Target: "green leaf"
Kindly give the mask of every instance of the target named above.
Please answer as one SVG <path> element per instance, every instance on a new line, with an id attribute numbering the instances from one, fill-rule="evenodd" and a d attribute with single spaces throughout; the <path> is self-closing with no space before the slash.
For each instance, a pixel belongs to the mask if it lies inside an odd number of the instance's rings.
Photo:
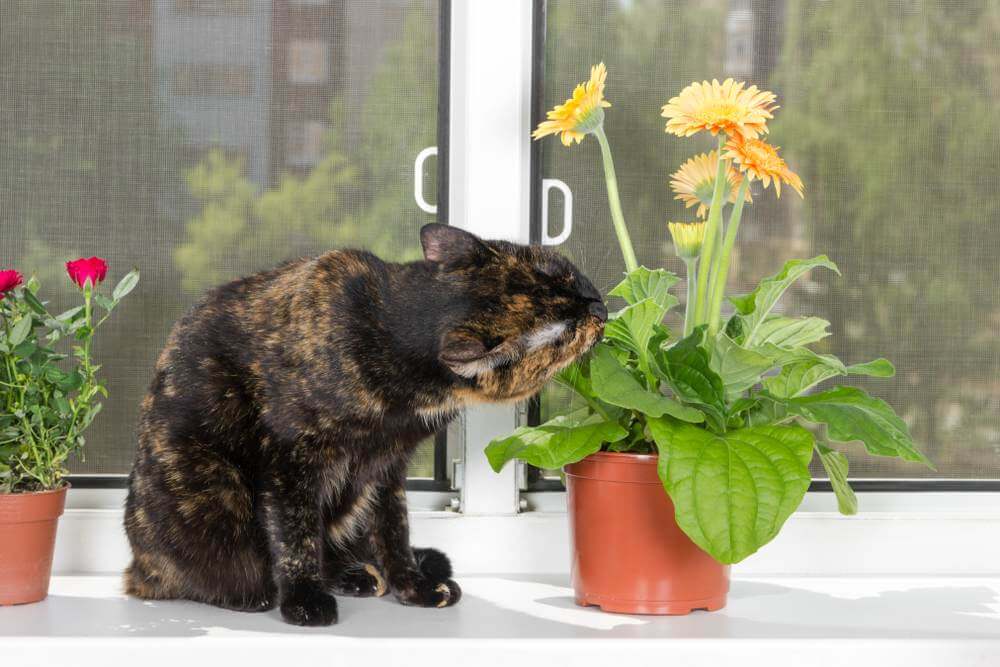
<path id="1" fill-rule="evenodd" d="M 678 303 L 678 299 L 669 293 L 669 289 L 680 280 L 677 275 L 662 269 L 651 270 L 643 266 L 641 266 L 628 274 L 625 279 L 609 292 L 609 295 L 622 297 L 629 305 L 634 305 L 645 299 L 650 298 L 665 312 Z"/>
<path id="2" fill-rule="evenodd" d="M 846 369 L 848 374 L 865 375 L 873 377 L 893 377 L 895 374 L 895 369 L 892 363 L 883 357 L 869 362 L 847 366 Z"/>
<path id="3" fill-rule="evenodd" d="M 755 309 L 755 293 L 751 293 L 742 295 L 734 295 L 727 298 L 732 304 L 739 315 L 749 315 Z"/>
<path id="4" fill-rule="evenodd" d="M 491 441 L 485 449 L 486 456 L 492 468 L 498 472 L 511 460 L 518 459 L 544 469 L 555 469 L 580 460 L 600 450 L 603 443 L 619 441 L 628 435 L 628 431 L 617 423 L 606 421 L 586 421 L 573 425 L 556 419 L 540 426 L 519 428 L 509 436 Z"/>
<path id="5" fill-rule="evenodd" d="M 915 446 L 906 425 L 887 403 L 853 387 L 839 387 L 815 394 L 786 399 L 784 403 L 789 412 L 810 421 L 828 425 L 828 438 L 840 442 L 861 441 L 868 452 L 874 455 L 895 457 L 933 467 L 931 463 Z"/>
<path id="6" fill-rule="evenodd" d="M 591 380 L 595 394 L 602 400 L 613 405 L 637 411 L 648 416 L 657 417 L 667 414 L 686 422 L 697 423 L 704 421 L 704 415 L 699 410 L 685 406 L 673 399 L 645 388 L 627 368 L 623 367 L 605 346 L 598 345 L 594 350 L 591 362 Z"/>
<path id="7" fill-rule="evenodd" d="M 747 347 L 757 343 L 757 332 L 786 290 L 799 278 L 810 270 L 817 267 L 825 267 L 839 274 L 839 269 L 827 256 L 821 255 L 808 260 L 788 260 L 780 272 L 773 276 L 763 279 L 755 290 L 747 295 L 730 299 L 745 318 Z"/>
<path id="8" fill-rule="evenodd" d="M 698 405 L 706 414 L 717 430 L 725 430 L 725 389 L 723 381 L 719 375 L 711 369 L 707 352 L 701 346 L 706 330 L 704 325 L 697 328 L 687 337 L 683 339 L 660 355 L 659 359 L 665 362 L 662 368 L 674 392 L 681 401 Z"/>
<path id="9" fill-rule="evenodd" d="M 85 306 L 78 306 L 65 311 L 55 317 L 57 321 L 65 323 L 74 321 L 85 315 Z"/>
<path id="10" fill-rule="evenodd" d="M 728 397 L 733 397 L 760 382 L 762 374 L 774 366 L 772 358 L 756 351 L 743 348 L 737 344 L 724 333 L 720 332 L 713 341 L 709 359 L 710 368 L 721 378 Z"/>
<path id="11" fill-rule="evenodd" d="M 23 342 L 30 334 L 33 323 L 32 317 L 24 316 L 12 326 L 7 342 L 10 348 L 15 348 Z"/>
<path id="12" fill-rule="evenodd" d="M 117 302 L 126 296 L 135 289 L 139 281 L 139 273 L 138 269 L 133 269 L 121 279 L 112 292 L 112 298 Z"/>
<path id="13" fill-rule="evenodd" d="M 588 356 L 562 369 L 553 379 L 560 384 L 572 390 L 589 405 L 592 410 L 610 420 L 616 420 L 621 412 L 620 408 L 601 401 L 594 392 L 589 374 L 590 357 Z"/>
<path id="14" fill-rule="evenodd" d="M 832 488 L 836 496 L 840 513 L 847 515 L 855 515 L 858 510 L 858 503 L 856 495 L 848 482 L 849 463 L 845 455 L 820 443 L 815 443 L 822 464 L 830 480 Z"/>
<path id="15" fill-rule="evenodd" d="M 785 352 L 779 351 L 771 357 L 783 367 L 779 374 L 764 380 L 763 386 L 772 395 L 784 398 L 789 398 L 797 396 L 823 381 L 832 377 L 852 374 L 879 377 L 890 377 L 895 373 L 891 363 L 884 359 L 878 359 L 867 363 L 845 366 L 839 359 L 832 355 L 821 355 L 804 348 Z"/>
<path id="16" fill-rule="evenodd" d="M 784 398 L 790 398 L 801 394 L 817 384 L 829 378 L 846 374 L 846 368 L 839 359 L 831 355 L 821 355 L 806 349 L 798 349 L 786 354 L 779 352 L 771 357 L 782 367 L 780 373 L 763 381 L 763 387 L 772 395 Z"/>
<path id="17" fill-rule="evenodd" d="M 721 563 L 736 563 L 750 555 L 776 536 L 784 522 L 800 504 L 811 481 L 808 465 L 812 455 L 813 435 L 798 425 L 767 425 L 734 430 L 723 434 L 715 434 L 701 428 L 664 419 L 650 419 L 648 428 L 659 449 L 658 473 L 675 506 L 677 524 L 699 546 Z"/>
<path id="18" fill-rule="evenodd" d="M 43 316 L 47 316 L 48 314 L 43 304 L 42 304 L 31 290 L 27 289 L 22 291 L 22 295 L 25 302 L 36 314 Z"/>
<path id="19" fill-rule="evenodd" d="M 662 321 L 665 310 L 652 299 L 648 298 L 623 309 L 605 325 L 605 338 L 618 344 L 622 347 L 637 355 L 643 364 L 647 363 L 649 342 L 653 335 L 657 326 Z"/>
<path id="20" fill-rule="evenodd" d="M 827 329 L 829 322 L 817 317 L 791 318 L 779 316 L 770 316 L 763 321 L 757 329 L 753 345 L 758 346 L 770 344 L 786 348 L 794 348 L 816 342 L 830 335 Z"/>
<path id="21" fill-rule="evenodd" d="M 61 414 L 65 415 L 69 415 L 72 411 L 68 400 L 63 396 L 54 397 L 54 401 Z"/>
<path id="22" fill-rule="evenodd" d="M 97 304 L 107 312 L 111 312 L 115 306 L 115 301 L 112 300 L 101 294 L 95 294 L 94 299 Z"/>
<path id="23" fill-rule="evenodd" d="M 594 398 L 594 395 L 589 376 L 586 371 L 588 370 L 587 365 L 590 359 L 581 359 L 560 370 L 554 377 L 557 382 L 577 393 L 583 399 Z"/>

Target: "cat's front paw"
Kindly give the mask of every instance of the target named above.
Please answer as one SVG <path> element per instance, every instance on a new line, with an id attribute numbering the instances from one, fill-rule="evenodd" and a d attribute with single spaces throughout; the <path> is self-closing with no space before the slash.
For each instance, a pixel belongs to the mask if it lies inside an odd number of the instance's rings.
<path id="1" fill-rule="evenodd" d="M 282 618 L 288 623 L 301 626 L 326 626 L 336 623 L 338 618 L 336 599 L 317 585 L 310 584 L 295 586 L 289 590 L 282 601 L 280 607 Z"/>
<path id="2" fill-rule="evenodd" d="M 386 594 L 387 588 L 385 578 L 375 566 L 367 563 L 351 565 L 335 576 L 331 583 L 332 590 L 341 595 L 356 597 L 366 597 L 373 596 L 380 597 Z"/>
<path id="3" fill-rule="evenodd" d="M 450 579 L 443 581 L 437 581 L 421 576 L 395 591 L 395 595 L 402 604 L 407 605 L 426 607 L 445 607 L 453 605 L 458 602 L 461 597 L 461 590 L 457 583 Z"/>

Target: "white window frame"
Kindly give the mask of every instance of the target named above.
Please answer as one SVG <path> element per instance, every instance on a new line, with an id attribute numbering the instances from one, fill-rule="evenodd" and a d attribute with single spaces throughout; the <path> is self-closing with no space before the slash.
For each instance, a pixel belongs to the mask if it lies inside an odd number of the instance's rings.
<path id="1" fill-rule="evenodd" d="M 532 0 L 452 0 L 451 17 L 449 196 L 450 223 L 486 237 L 529 242 Z M 1000 492 L 965 492 L 859 493 L 860 514 L 851 518 L 839 515 L 831 493 L 810 493 L 776 539 L 734 570 L 743 574 L 829 575 L 890 574 L 987 575 L 1000 573 Z M 464 454 L 464 473 L 461 480 L 460 512 L 444 510 L 452 505 L 452 495 L 410 491 L 412 542 L 449 552 L 459 573 L 568 573 L 570 565 L 568 525 L 563 492 L 520 493 L 518 468 L 512 464 L 498 474 L 490 469 L 482 452 L 489 439 L 510 432 L 519 422 L 517 406 L 472 407 L 455 426 Z M 54 569 L 57 573 L 122 571 L 130 555 L 121 526 L 125 489 L 97 490 L 71 490 L 68 509 L 60 525 Z"/>

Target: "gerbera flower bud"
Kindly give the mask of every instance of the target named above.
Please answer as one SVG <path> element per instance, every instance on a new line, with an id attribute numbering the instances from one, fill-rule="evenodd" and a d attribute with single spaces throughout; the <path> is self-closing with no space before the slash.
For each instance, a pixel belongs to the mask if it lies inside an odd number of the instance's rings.
<path id="1" fill-rule="evenodd" d="M 705 236 L 706 223 L 702 222 L 683 223 L 677 222 L 668 222 L 668 228 L 674 243 L 675 251 L 678 257 L 685 260 L 697 259 L 701 251 Z"/>

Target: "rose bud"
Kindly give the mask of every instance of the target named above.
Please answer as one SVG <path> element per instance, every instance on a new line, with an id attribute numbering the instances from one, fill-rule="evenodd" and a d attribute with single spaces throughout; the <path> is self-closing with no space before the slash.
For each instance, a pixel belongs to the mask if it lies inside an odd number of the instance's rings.
<path id="1" fill-rule="evenodd" d="M 100 283 L 105 279 L 107 272 L 107 264 L 104 259 L 97 257 L 92 257 L 88 258 L 82 258 L 67 262 L 66 267 L 67 272 L 72 281 L 82 289 L 89 279 L 92 286 Z"/>

